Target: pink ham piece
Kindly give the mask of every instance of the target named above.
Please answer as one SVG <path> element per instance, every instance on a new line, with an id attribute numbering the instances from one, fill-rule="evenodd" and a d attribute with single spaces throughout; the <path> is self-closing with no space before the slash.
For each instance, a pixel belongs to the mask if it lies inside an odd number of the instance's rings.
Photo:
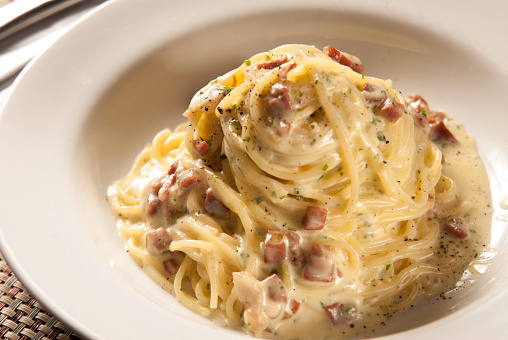
<path id="1" fill-rule="evenodd" d="M 264 262 L 268 264 L 278 264 L 282 262 L 286 259 L 286 244 L 284 234 L 282 231 L 274 230 L 268 230 L 264 243 L 263 251 L 264 255 Z"/>
<path id="2" fill-rule="evenodd" d="M 395 122 L 401 118 L 404 112 L 404 106 L 400 103 L 399 103 L 392 98 L 387 98 L 384 102 L 382 107 L 381 110 L 382 115 L 389 121 L 393 123 Z"/>
<path id="3" fill-rule="evenodd" d="M 297 233 L 289 231 L 285 231 L 285 236 L 287 240 L 288 248 L 287 255 L 292 264 L 296 266 L 302 266 L 305 261 L 305 257 L 303 253 L 300 248 L 300 237 Z"/>
<path id="4" fill-rule="evenodd" d="M 225 206 L 221 200 L 216 197 L 211 189 L 209 188 L 206 192 L 206 197 L 204 202 L 204 206 L 203 206 L 205 210 L 206 211 L 212 215 L 219 216 L 217 217 L 222 217 L 228 214 L 230 210 Z"/>
<path id="5" fill-rule="evenodd" d="M 195 184 L 199 183 L 200 179 L 194 169 L 190 168 L 181 172 L 178 178 L 179 185 L 184 188 L 188 188 Z"/>
<path id="6" fill-rule="evenodd" d="M 364 71 L 364 68 L 359 58 L 340 51 L 330 46 L 326 46 L 323 50 L 324 53 L 335 61 L 342 65 L 346 66 L 350 68 L 354 71 L 358 73 L 363 75 Z"/>
<path id="7" fill-rule="evenodd" d="M 291 299 L 286 309 L 283 319 L 288 319 L 292 317 L 298 310 L 300 306 L 300 302 L 296 301 L 298 300 Z"/>
<path id="8" fill-rule="evenodd" d="M 151 195 L 148 200 L 147 207 L 147 214 L 149 217 L 153 217 L 157 212 L 160 204 L 161 203 L 159 199 L 156 197 Z"/>
<path id="9" fill-rule="evenodd" d="M 287 137 L 289 134 L 291 128 L 291 124 L 285 121 L 286 120 L 282 120 L 278 122 L 277 129 L 276 128 L 277 135 L 281 136 L 282 137 Z"/>
<path id="10" fill-rule="evenodd" d="M 285 286 L 283 282 L 277 274 L 274 274 L 264 280 L 263 281 L 266 290 L 269 298 L 273 301 L 287 301 L 287 294 Z"/>
<path id="11" fill-rule="evenodd" d="M 148 253 L 155 255 L 161 254 L 163 252 L 169 250 L 169 246 L 172 242 L 172 238 L 170 234 L 166 229 L 161 227 L 155 230 L 150 230 L 146 235 L 146 249 Z"/>
<path id="12" fill-rule="evenodd" d="M 171 276 L 177 275 L 176 274 L 179 268 L 179 266 L 178 262 L 174 259 L 168 259 L 163 262 L 163 265 L 167 273 Z"/>
<path id="13" fill-rule="evenodd" d="M 194 140 L 193 143 L 196 150 L 201 157 L 205 157 L 210 151 L 211 150 L 209 145 L 206 141 L 202 140 L 198 139 L 200 140 Z"/>
<path id="14" fill-rule="evenodd" d="M 371 83 L 365 83 L 362 92 L 364 96 L 367 103 L 373 105 L 374 113 L 383 115 L 387 120 L 393 123 L 400 119 L 404 112 L 404 105 L 396 101 L 392 98 L 388 97 L 386 90 L 381 87 Z"/>
<path id="15" fill-rule="evenodd" d="M 290 61 L 282 65 L 282 66 L 279 73 L 279 79 L 282 81 L 286 81 L 288 72 L 297 66 L 297 65 L 294 61 Z"/>
<path id="16" fill-rule="evenodd" d="M 314 206 L 307 207 L 303 223 L 303 228 L 306 230 L 323 230 L 324 226 L 327 216 L 327 209 L 322 207 Z"/>
<path id="17" fill-rule="evenodd" d="M 268 102 L 269 105 L 273 114 L 276 115 L 286 111 L 291 110 L 291 105 L 289 95 L 289 90 L 284 84 L 280 83 L 276 83 L 271 87 L 269 92 L 272 98 Z"/>
<path id="18" fill-rule="evenodd" d="M 276 67 L 280 66 L 288 61 L 288 57 L 286 56 L 282 56 L 282 57 L 274 59 L 269 60 L 264 62 L 260 62 L 256 65 L 257 69 L 272 69 Z"/>
<path id="19" fill-rule="evenodd" d="M 417 95 L 407 96 L 406 101 L 407 109 L 412 116 L 416 124 L 422 128 L 428 134 L 429 129 L 428 126 L 429 126 L 427 118 L 427 114 L 430 113 L 430 108 L 425 100 L 421 96 Z"/>
<path id="20" fill-rule="evenodd" d="M 334 279 L 336 273 L 334 261 L 333 250 L 332 246 L 322 245 L 315 242 L 312 247 L 307 263 L 303 269 L 303 277 L 309 281 L 332 282 Z"/>
<path id="21" fill-rule="evenodd" d="M 448 222 L 444 224 L 444 230 L 448 233 L 460 239 L 464 239 L 464 238 L 468 237 L 468 235 L 467 231 L 460 218 L 454 218 Z"/>
<path id="22" fill-rule="evenodd" d="M 324 307 L 326 313 L 332 324 L 335 325 L 341 321 L 345 321 L 345 316 L 343 310 L 343 304 L 339 303 L 335 303 L 331 305 L 329 305 Z"/>
<path id="23" fill-rule="evenodd" d="M 280 230 L 272 230 L 268 230 L 263 246 L 264 261 L 268 264 L 281 264 L 284 260 L 289 259 L 293 265 L 298 266 L 303 265 L 305 258 L 299 246 L 300 242 L 300 236 L 295 232 Z"/>

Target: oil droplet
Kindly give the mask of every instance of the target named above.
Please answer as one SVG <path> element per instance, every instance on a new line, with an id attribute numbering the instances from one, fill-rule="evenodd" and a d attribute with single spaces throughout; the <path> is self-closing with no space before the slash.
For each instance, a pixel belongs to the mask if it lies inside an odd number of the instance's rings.
<path id="1" fill-rule="evenodd" d="M 507 210 L 508 210 L 508 195 L 507 195 L 502 198 L 501 199 L 499 204 L 502 209 Z"/>

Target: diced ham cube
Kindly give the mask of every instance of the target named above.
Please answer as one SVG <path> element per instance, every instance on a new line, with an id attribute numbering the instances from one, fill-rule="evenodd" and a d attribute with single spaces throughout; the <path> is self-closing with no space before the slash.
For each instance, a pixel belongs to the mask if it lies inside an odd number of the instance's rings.
<path id="1" fill-rule="evenodd" d="M 400 103 L 391 98 L 387 98 L 384 103 L 382 109 L 381 107 L 381 112 L 385 118 L 389 121 L 393 123 L 397 121 L 403 115 L 404 111 L 404 106 Z"/>
<path id="2" fill-rule="evenodd" d="M 345 316 L 343 310 L 343 304 L 339 303 L 334 303 L 334 304 L 327 306 L 324 307 L 326 313 L 332 324 L 335 325 L 341 321 L 345 321 Z"/>
<path id="3" fill-rule="evenodd" d="M 300 237 L 297 233 L 289 231 L 285 232 L 285 234 L 287 241 L 288 245 L 288 249 L 287 254 L 289 258 L 293 265 L 298 266 L 302 265 L 305 261 L 305 257 L 303 253 L 300 248 Z"/>
<path id="4" fill-rule="evenodd" d="M 288 61 L 288 60 L 287 56 L 282 56 L 282 57 L 274 59 L 269 60 L 264 62 L 260 62 L 255 66 L 259 69 L 272 69 L 276 67 L 280 66 Z"/>
<path id="5" fill-rule="evenodd" d="M 273 114 L 279 114 L 285 111 L 291 110 L 291 106 L 289 94 L 289 89 L 284 84 L 280 83 L 275 83 L 270 89 L 270 95 L 274 98 L 271 98 L 268 102 Z"/>
<path id="6" fill-rule="evenodd" d="M 436 121 L 429 124 L 430 128 L 429 137 L 432 140 L 436 140 L 440 142 L 447 143 L 455 143 L 458 141 L 457 140 L 445 125 L 442 121 Z"/>
<path id="7" fill-rule="evenodd" d="M 428 134 L 428 122 L 427 115 L 431 112 L 430 108 L 425 100 L 421 96 L 417 95 L 407 96 L 406 101 L 407 109 L 412 116 L 415 122 L 419 126 Z"/>
<path id="8" fill-rule="evenodd" d="M 272 301 L 287 301 L 287 292 L 285 286 L 283 282 L 277 274 L 274 274 L 264 280 L 263 281 L 264 285 L 269 297 Z"/>
<path id="9" fill-rule="evenodd" d="M 168 170 L 167 174 L 170 175 L 175 174 L 179 165 L 179 163 L 177 162 L 176 162 L 172 163 L 172 164 Z"/>
<path id="10" fill-rule="evenodd" d="M 196 150 L 201 157 L 205 157 L 210 151 L 211 150 L 209 144 L 205 141 L 200 139 L 198 140 L 194 140 L 193 143 Z"/>
<path id="11" fill-rule="evenodd" d="M 467 231 L 460 218 L 453 218 L 453 219 L 446 223 L 444 226 L 445 231 L 458 238 L 461 239 L 468 237 L 468 235 Z"/>
<path id="12" fill-rule="evenodd" d="M 278 122 L 277 129 L 277 134 L 282 137 L 285 137 L 289 135 L 291 124 L 285 121 L 286 120 L 282 120 Z"/>
<path id="13" fill-rule="evenodd" d="M 150 217 L 152 217 L 157 213 L 159 206 L 161 202 L 160 201 L 156 196 L 155 198 L 151 199 L 150 198 L 148 199 L 147 208 L 147 215 Z"/>
<path id="14" fill-rule="evenodd" d="M 314 206 L 307 207 L 303 223 L 303 228 L 307 230 L 319 230 L 323 229 L 327 216 L 327 209 L 322 207 Z"/>
<path id="15" fill-rule="evenodd" d="M 230 210 L 224 205 L 222 201 L 215 196 L 210 188 L 206 190 L 206 197 L 204 203 L 204 209 L 209 213 L 216 216 L 220 217 L 224 216 L 228 214 Z"/>
<path id="16" fill-rule="evenodd" d="M 179 185 L 184 188 L 188 188 L 195 184 L 199 183 L 200 179 L 194 169 L 190 168 L 181 172 L 178 179 L 179 181 Z"/>
<path id="17" fill-rule="evenodd" d="M 277 264 L 283 262 L 286 257 L 286 245 L 284 236 L 283 232 L 276 230 L 268 230 L 264 243 L 263 251 L 264 255 L 264 259 L 265 263 L 273 264 Z"/>
<path id="18" fill-rule="evenodd" d="M 154 255 L 158 255 L 167 250 L 169 250 L 169 246 L 172 241 L 172 238 L 170 234 L 166 229 L 161 227 L 155 230 L 150 230 L 146 235 L 146 248 L 147 252 Z"/>
<path id="19" fill-rule="evenodd" d="M 371 83 L 365 83 L 363 87 L 362 92 L 368 104 L 380 104 L 386 100 L 387 96 L 386 91 L 381 88 L 381 87 Z"/>
<path id="20" fill-rule="evenodd" d="M 264 243 L 263 248 L 264 259 L 265 263 L 274 264 L 278 264 L 287 259 L 289 259 L 293 265 L 298 266 L 302 265 L 305 261 L 305 257 L 300 248 L 300 236 L 295 232 L 279 230 L 268 230 Z"/>
<path id="21" fill-rule="evenodd" d="M 279 79 L 282 81 L 286 81 L 288 72 L 297 66 L 297 65 L 294 61 L 290 61 L 282 65 L 282 66 L 279 73 Z"/>
<path id="22" fill-rule="evenodd" d="M 332 247 L 315 243 L 312 247 L 307 263 L 303 269 L 303 277 L 310 281 L 330 282 L 334 280 L 335 271 L 334 257 L 333 254 Z"/>
<path id="23" fill-rule="evenodd" d="M 288 305 L 284 315 L 283 319 L 287 319 L 293 316 L 298 310 L 300 306 L 300 302 L 296 301 L 298 300 L 291 299 Z"/>
<path id="24" fill-rule="evenodd" d="M 163 265 L 167 273 L 171 276 L 177 275 L 176 274 L 179 268 L 179 266 L 178 262 L 174 259 L 168 259 L 163 262 Z"/>
<path id="25" fill-rule="evenodd" d="M 364 68 L 360 60 L 356 57 L 340 51 L 330 46 L 326 46 L 323 50 L 324 53 L 332 59 L 342 65 L 349 67 L 354 71 L 360 74 L 364 74 Z"/>

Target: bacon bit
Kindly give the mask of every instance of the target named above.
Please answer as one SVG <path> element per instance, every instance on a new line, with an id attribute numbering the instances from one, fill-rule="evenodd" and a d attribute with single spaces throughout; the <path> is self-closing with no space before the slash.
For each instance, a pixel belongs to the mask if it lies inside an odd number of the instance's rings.
<path id="1" fill-rule="evenodd" d="M 206 190 L 206 197 L 204 203 L 204 209 L 209 213 L 213 215 L 221 217 L 226 215 L 228 214 L 230 210 L 224 205 L 222 201 L 215 196 L 210 188 Z"/>
<path id="2" fill-rule="evenodd" d="M 274 97 L 269 100 L 269 105 L 272 111 L 272 113 L 277 114 L 291 109 L 289 94 L 289 90 L 284 84 L 280 83 L 275 83 L 270 89 L 270 95 Z"/>
<path id="3" fill-rule="evenodd" d="M 264 243 L 264 259 L 265 263 L 273 264 L 277 264 L 283 262 L 286 257 L 286 244 L 284 240 L 284 233 L 280 231 L 276 230 L 268 230 Z"/>
<path id="4" fill-rule="evenodd" d="M 315 243 L 312 247 L 307 263 L 303 269 L 303 277 L 308 280 L 311 281 L 332 282 L 334 278 L 335 268 L 332 250 L 332 247 Z"/>
<path id="5" fill-rule="evenodd" d="M 159 199 L 155 197 L 153 200 L 149 199 L 147 205 L 147 213 L 149 217 L 153 217 L 157 212 L 160 204 L 161 203 Z"/>
<path id="6" fill-rule="evenodd" d="M 200 179 L 196 173 L 194 169 L 190 168 L 181 172 L 179 178 L 179 185 L 184 188 L 188 188 L 195 184 L 199 183 Z"/>
<path id="7" fill-rule="evenodd" d="M 277 128 L 277 134 L 282 137 L 285 137 L 289 135 L 291 124 L 287 122 L 284 120 L 280 121 L 279 122 Z"/>
<path id="8" fill-rule="evenodd" d="M 257 69 L 272 69 L 276 67 L 280 66 L 288 61 L 288 57 L 284 55 L 285 56 L 283 56 L 279 58 L 270 60 L 265 62 L 261 62 L 256 65 Z"/>
<path id="9" fill-rule="evenodd" d="M 177 272 L 179 268 L 179 265 L 177 261 L 173 259 L 170 259 L 163 262 L 163 265 L 167 273 L 171 276 L 176 275 Z"/>
<path id="10" fill-rule="evenodd" d="M 297 65 L 294 61 L 290 61 L 290 62 L 283 64 L 280 70 L 279 75 L 279 79 L 282 81 L 286 81 L 287 79 L 287 75 L 289 72 L 291 70 L 297 66 Z"/>
<path id="11" fill-rule="evenodd" d="M 300 242 L 300 237 L 297 233 L 289 231 L 288 230 L 285 234 L 288 244 L 288 254 L 289 258 L 293 265 L 298 266 L 302 265 L 305 261 L 305 257 L 299 246 Z"/>
<path id="12" fill-rule="evenodd" d="M 174 215 L 172 209 L 167 205 L 163 205 L 163 213 L 165 218 L 170 220 L 173 219 Z"/>
<path id="13" fill-rule="evenodd" d="M 412 116 L 415 122 L 423 129 L 428 133 L 428 129 L 429 123 L 426 115 L 431 112 L 430 108 L 425 100 L 421 96 L 417 95 L 411 95 L 406 98 L 406 104 L 409 112 Z"/>
<path id="14" fill-rule="evenodd" d="M 327 209 L 322 207 L 314 206 L 307 207 L 303 223 L 303 228 L 306 230 L 319 230 L 323 229 L 327 216 Z"/>
<path id="15" fill-rule="evenodd" d="M 455 143 L 459 142 L 457 140 L 445 125 L 442 121 L 437 121 L 429 124 L 430 128 L 429 137 L 432 140 L 436 140 L 440 142 L 449 143 Z"/>
<path id="16" fill-rule="evenodd" d="M 177 169 L 179 165 L 179 163 L 177 162 L 176 162 L 172 163 L 172 164 L 168 170 L 167 174 L 170 175 L 175 174 Z"/>
<path id="17" fill-rule="evenodd" d="M 446 113 L 445 113 L 441 111 L 431 111 L 431 113 L 427 115 L 429 122 L 434 121 L 442 121 L 447 117 Z"/>
<path id="18" fill-rule="evenodd" d="M 408 109 L 416 123 L 425 130 L 431 139 L 434 139 L 440 142 L 451 143 L 459 142 L 456 139 L 443 122 L 447 115 L 443 112 L 437 111 L 432 111 L 426 101 L 420 95 L 415 95 L 406 97 L 406 104 L 408 105 Z"/>
<path id="19" fill-rule="evenodd" d="M 344 319 L 343 304 L 339 303 L 334 303 L 334 304 L 324 307 L 326 313 L 330 320 L 333 325 L 336 325 L 339 321 L 343 321 Z"/>
<path id="20" fill-rule="evenodd" d="M 378 86 L 374 84 L 370 83 L 365 83 L 363 87 L 362 91 L 367 103 L 370 104 L 380 104 L 384 101 L 386 100 L 387 96 L 385 92 Z"/>
<path id="21" fill-rule="evenodd" d="M 168 199 L 169 198 L 170 190 L 173 184 L 172 185 L 171 181 L 164 181 L 163 179 L 162 184 L 162 186 L 158 192 L 158 198 L 161 202 L 165 203 Z"/>
<path id="22" fill-rule="evenodd" d="M 194 140 L 193 143 L 196 149 L 196 150 L 201 157 L 205 157 L 210 151 L 211 150 L 209 144 L 205 141 L 200 139 L 198 140 Z"/>
<path id="23" fill-rule="evenodd" d="M 293 299 L 291 299 L 286 309 L 283 319 L 287 319 L 292 317 L 298 310 L 300 306 L 300 302 L 297 301 Z"/>
<path id="24" fill-rule="evenodd" d="M 155 230 L 150 230 L 146 235 L 146 246 L 147 252 L 155 255 L 159 254 L 168 249 L 168 247 L 172 241 L 172 237 L 166 229 L 161 227 Z"/>
<path id="25" fill-rule="evenodd" d="M 460 239 L 463 239 L 469 236 L 466 229 L 463 224 L 461 219 L 459 218 L 453 218 L 453 219 L 446 223 L 444 226 L 445 231 Z"/>
<path id="26" fill-rule="evenodd" d="M 287 301 L 287 294 L 285 286 L 283 282 L 279 277 L 277 274 L 274 274 L 264 280 L 263 281 L 264 284 L 268 293 L 268 297 L 273 301 Z"/>
<path id="27" fill-rule="evenodd" d="M 157 195 L 159 191 L 163 184 L 163 180 L 162 179 L 158 179 L 154 184 L 151 189 L 151 192 L 155 195 Z"/>
<path id="28" fill-rule="evenodd" d="M 395 122 L 402 117 L 404 110 L 404 106 L 400 103 L 391 98 L 387 98 L 384 103 L 383 107 L 381 109 L 383 116 L 393 123 Z"/>
<path id="29" fill-rule="evenodd" d="M 335 61 L 342 65 L 349 67 L 354 71 L 358 73 L 363 75 L 364 71 L 364 67 L 358 58 L 339 51 L 333 47 L 329 46 L 325 46 L 323 50 L 324 53 Z"/>

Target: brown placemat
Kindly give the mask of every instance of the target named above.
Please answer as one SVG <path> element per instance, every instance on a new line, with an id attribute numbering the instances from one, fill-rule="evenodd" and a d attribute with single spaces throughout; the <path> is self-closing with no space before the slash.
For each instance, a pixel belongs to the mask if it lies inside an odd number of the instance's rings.
<path id="1" fill-rule="evenodd" d="M 19 340 L 38 339 L 81 340 L 71 329 L 59 321 L 48 312 L 36 301 L 18 280 L 0 253 L 0 339 Z"/>

